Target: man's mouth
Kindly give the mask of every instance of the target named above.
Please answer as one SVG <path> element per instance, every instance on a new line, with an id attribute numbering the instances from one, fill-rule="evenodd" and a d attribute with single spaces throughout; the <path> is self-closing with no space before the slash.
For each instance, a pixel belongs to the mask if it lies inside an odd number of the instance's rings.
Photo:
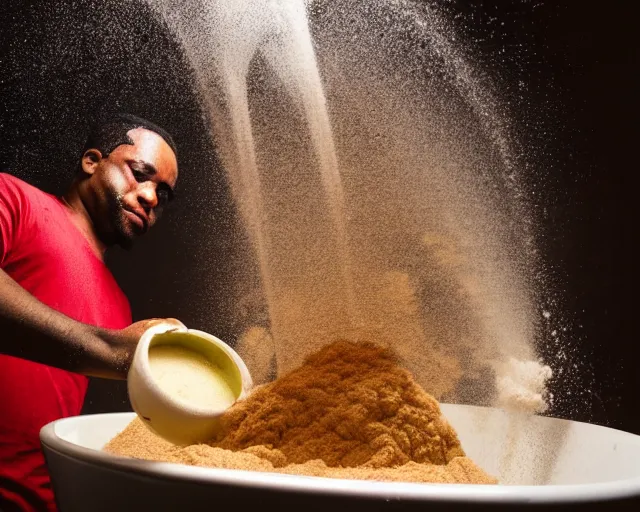
<path id="1" fill-rule="evenodd" d="M 133 224 L 143 233 L 147 232 L 149 223 L 148 219 L 145 215 L 141 213 L 135 212 L 126 208 L 122 208 L 125 214 L 132 224 Z"/>

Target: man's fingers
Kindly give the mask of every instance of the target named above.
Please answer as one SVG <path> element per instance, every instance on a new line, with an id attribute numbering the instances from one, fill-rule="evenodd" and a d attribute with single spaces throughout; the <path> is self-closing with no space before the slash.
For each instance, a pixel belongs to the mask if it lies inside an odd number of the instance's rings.
<path id="1" fill-rule="evenodd" d="M 161 324 L 163 327 L 166 326 L 168 327 L 167 331 L 182 330 L 187 330 L 186 326 L 180 321 L 174 318 L 166 318 L 164 319 L 154 320 L 151 325 L 157 325 Z"/>
<path id="2" fill-rule="evenodd" d="M 140 337 L 147 331 L 154 328 L 159 328 L 158 332 L 162 332 L 178 330 L 186 330 L 186 326 L 178 320 L 173 318 L 155 318 L 138 321 L 122 331 L 129 339 L 129 343 L 133 342 L 137 343 Z"/>
<path id="3" fill-rule="evenodd" d="M 186 329 L 186 327 L 182 322 L 177 319 L 173 318 L 168 318 L 164 320 L 167 323 L 172 324 L 179 328 L 184 329 Z"/>
<path id="4" fill-rule="evenodd" d="M 177 329 L 186 329 L 186 326 L 182 322 L 177 319 L 173 318 L 154 318 L 143 322 L 145 330 L 154 326 L 159 325 L 168 326 L 172 326 Z M 168 330 L 173 330 L 172 328 Z"/>

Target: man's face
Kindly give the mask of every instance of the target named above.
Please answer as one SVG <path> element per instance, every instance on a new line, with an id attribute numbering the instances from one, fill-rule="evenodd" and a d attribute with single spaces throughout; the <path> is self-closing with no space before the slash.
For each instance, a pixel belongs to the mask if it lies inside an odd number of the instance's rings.
<path id="1" fill-rule="evenodd" d="M 177 179 L 177 162 L 175 154 L 167 143 L 157 133 L 141 128 L 137 128 L 127 132 L 134 145 L 124 144 L 117 147 L 105 158 L 99 158 L 93 165 L 90 183 L 91 198 L 89 212 L 99 237 L 108 245 L 117 244 L 127 248 L 131 246 L 135 238 L 144 234 L 153 226 L 161 214 L 164 207 L 171 200 Z M 86 158 L 86 152 L 82 162 L 84 168 Z"/>

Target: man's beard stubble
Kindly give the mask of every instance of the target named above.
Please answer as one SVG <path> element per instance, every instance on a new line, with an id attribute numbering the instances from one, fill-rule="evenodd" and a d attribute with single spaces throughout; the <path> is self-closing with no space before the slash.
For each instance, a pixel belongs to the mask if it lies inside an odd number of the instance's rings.
<path id="1" fill-rule="evenodd" d="M 122 195 L 115 192 L 112 192 L 107 195 L 108 213 L 108 222 L 111 227 L 111 232 L 109 237 L 112 245 L 117 245 L 126 250 L 130 250 L 134 246 L 135 236 L 130 227 L 127 219 L 124 213 L 124 207 Z"/>

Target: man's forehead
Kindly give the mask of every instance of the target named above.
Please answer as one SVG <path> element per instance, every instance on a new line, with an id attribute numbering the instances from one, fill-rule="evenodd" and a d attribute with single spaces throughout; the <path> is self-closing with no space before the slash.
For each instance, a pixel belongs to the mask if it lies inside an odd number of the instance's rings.
<path id="1" fill-rule="evenodd" d="M 127 133 L 128 135 L 134 143 L 134 148 L 148 152 L 155 152 L 159 153 L 163 156 L 171 156 L 173 161 L 177 164 L 175 154 L 172 148 L 164 139 L 164 138 L 155 132 L 144 128 L 134 128 Z"/>
<path id="2" fill-rule="evenodd" d="M 167 142 L 157 133 L 142 127 L 138 127 L 132 129 L 127 132 L 128 137 L 133 141 L 135 146 L 144 145 L 149 145 L 155 148 L 159 146 L 166 147 L 169 151 L 173 152 L 173 151 Z"/>
<path id="3" fill-rule="evenodd" d="M 177 178 L 177 162 L 175 154 L 167 142 L 158 134 L 150 130 L 143 128 L 135 128 L 130 130 L 127 134 L 134 144 L 124 144 L 115 149 L 114 154 L 117 150 L 121 157 L 137 160 L 153 165 L 160 172 L 167 173 L 175 177 L 169 176 L 165 178 L 175 182 Z"/>

